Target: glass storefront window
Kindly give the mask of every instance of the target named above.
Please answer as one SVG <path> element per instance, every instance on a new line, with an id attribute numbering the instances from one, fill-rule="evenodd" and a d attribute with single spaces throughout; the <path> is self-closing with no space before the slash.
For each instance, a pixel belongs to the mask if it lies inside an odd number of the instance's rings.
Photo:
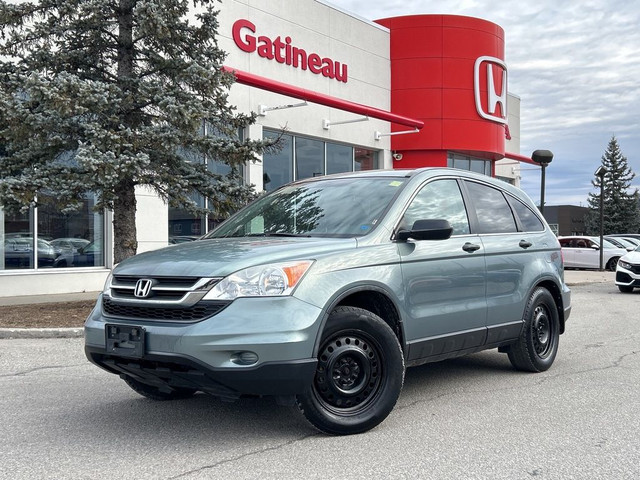
<path id="1" fill-rule="evenodd" d="M 447 166 L 450 167 L 480 173 L 489 176 L 492 174 L 492 164 L 491 160 L 482 159 L 453 153 L 449 153 L 447 157 Z"/>
<path id="2" fill-rule="evenodd" d="M 195 215 L 184 209 L 169 206 L 168 236 L 169 244 L 183 243 L 197 239 L 219 224 L 223 220 L 203 215 Z M 210 172 L 222 176 L 229 175 L 232 171 L 232 167 L 227 164 L 222 162 L 215 158 L 208 157 L 206 160 L 207 168 Z M 203 163 L 206 159 L 203 156 L 187 149 L 181 149 L 180 154 L 189 162 Z M 199 194 L 194 192 L 191 196 L 191 198 L 199 208 L 208 208 L 210 201 Z M 212 126 L 208 125 L 201 127 L 200 133 L 219 137 L 224 135 L 228 138 L 225 134 L 216 130 Z M 241 166 L 237 171 L 240 183 L 242 179 L 244 172 Z M 241 128 L 237 132 L 238 139 L 242 140 L 244 132 Z"/>
<path id="3" fill-rule="evenodd" d="M 296 179 L 301 179 L 325 175 L 324 160 L 324 142 L 320 141 L 301 137 L 297 137 L 295 141 Z"/>
<path id="4" fill-rule="evenodd" d="M 331 143 L 326 143 L 326 163 L 327 169 L 326 173 L 329 174 L 348 172 L 353 170 L 353 148 L 349 146 Z"/>
<path id="5" fill-rule="evenodd" d="M 185 241 L 189 241 L 199 237 L 205 233 L 204 227 L 205 227 L 204 217 L 195 215 L 182 208 L 170 207 L 168 213 L 169 230 L 168 234 L 169 238 L 169 244 L 181 243 Z M 199 207 L 204 207 L 204 197 L 195 193 L 190 196 Z"/>
<path id="6" fill-rule="evenodd" d="M 44 194 L 39 197 L 42 205 L 36 209 L 31 209 L 29 213 L 21 214 L 0 213 L 0 270 L 23 269 L 69 268 L 105 265 L 104 244 L 104 214 L 94 212 L 95 196 L 88 193 L 78 211 L 64 212 L 56 206 L 53 199 L 48 200 Z"/>
<path id="7" fill-rule="evenodd" d="M 264 191 L 271 191 L 291 181 L 322 175 L 354 171 L 379 169 L 378 151 L 342 144 L 332 143 L 301 136 L 283 135 L 280 141 L 280 150 L 274 153 L 265 153 L 263 157 L 263 167 Z M 264 138 L 277 138 L 281 133 L 264 129 Z M 292 172 L 295 163 L 295 174 Z"/>
<path id="8" fill-rule="evenodd" d="M 378 152 L 373 150 L 366 149 L 360 148 L 356 148 L 354 160 L 355 160 L 354 166 L 354 170 L 357 171 L 371 170 L 378 169 Z"/>
<path id="9" fill-rule="evenodd" d="M 280 149 L 275 152 L 268 152 L 263 155 L 263 172 L 264 190 L 271 191 L 293 180 L 293 174 L 292 170 L 293 164 L 293 136 L 284 134 L 280 139 L 279 143 Z M 264 131 L 264 137 L 274 139 L 281 135 L 279 132 Z"/>
<path id="10" fill-rule="evenodd" d="M 19 269 L 34 269 L 33 228 L 33 212 L 21 214 L 11 214 L 5 213 L 0 210 L 0 270 Z"/>

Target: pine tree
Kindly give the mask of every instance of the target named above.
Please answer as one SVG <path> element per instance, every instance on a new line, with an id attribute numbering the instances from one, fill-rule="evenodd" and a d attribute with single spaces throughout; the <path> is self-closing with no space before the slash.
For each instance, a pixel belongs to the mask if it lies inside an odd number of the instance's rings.
<path id="1" fill-rule="evenodd" d="M 73 209 L 88 190 L 97 194 L 97 208 L 113 209 L 115 263 L 135 254 L 137 246 L 135 224 L 135 186 L 147 185 L 174 207 L 186 207 L 194 213 L 203 213 L 192 199 L 194 191 L 210 199 L 210 212 L 218 219 L 248 200 L 253 191 L 242 183 L 240 167 L 264 150 L 265 142 L 239 139 L 238 130 L 254 121 L 254 115 L 241 115 L 228 103 L 227 94 L 234 77 L 221 69 L 225 53 L 218 47 L 215 36 L 218 25 L 215 0 L 42 0 L 38 2 L 0 3 L 0 143 L 5 150 L 0 162 L 0 205 L 9 210 L 26 209 L 53 197 L 60 208 Z M 231 166 L 231 174 L 223 176 L 207 171 L 206 162 L 186 161 L 194 157 L 218 160 Z M 201 135 L 204 123 L 217 135 Z"/>
<path id="2" fill-rule="evenodd" d="M 603 178 L 604 184 L 603 207 L 603 234 L 626 233 L 640 233 L 640 211 L 639 194 L 637 189 L 630 194 L 630 185 L 635 175 L 628 165 L 627 159 L 622 153 L 616 138 L 613 135 L 601 160 L 602 165 L 607 171 Z M 600 177 L 596 177 L 591 183 L 596 189 L 596 193 L 590 193 L 588 198 L 589 212 L 585 224 L 588 233 L 595 235 L 600 233 Z"/>

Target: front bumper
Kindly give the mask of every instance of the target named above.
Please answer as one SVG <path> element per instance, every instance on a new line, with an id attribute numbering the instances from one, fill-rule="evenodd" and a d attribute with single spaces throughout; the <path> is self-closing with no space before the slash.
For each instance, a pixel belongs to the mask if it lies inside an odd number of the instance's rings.
<path id="1" fill-rule="evenodd" d="M 175 388 L 189 388 L 202 391 L 215 396 L 227 399 L 236 399 L 243 395 L 264 395 L 283 396 L 303 393 L 311 383 L 316 369 L 316 359 L 310 359 L 278 363 L 264 364 L 258 367 L 241 369 L 214 369 L 193 359 L 175 355 L 146 354 L 143 358 L 128 358 L 111 355 L 104 349 L 86 346 L 84 351 L 90 361 L 111 373 L 129 376 L 143 383 L 158 387 L 162 391 L 170 391 Z"/>
<path id="2" fill-rule="evenodd" d="M 616 285 L 629 287 L 640 288 L 640 265 L 632 265 L 632 269 L 628 269 L 621 267 L 619 264 L 616 271 L 616 277 L 615 281 Z"/>
<path id="3" fill-rule="evenodd" d="M 311 384 L 316 365 L 313 353 L 323 310 L 293 297 L 251 298 L 237 299 L 214 316 L 198 322 L 177 322 L 118 318 L 105 315 L 101 296 L 85 324 L 85 352 L 90 361 L 112 373 L 131 376 L 142 382 L 164 389 L 175 387 L 195 388 L 220 397 L 235 398 L 243 394 L 262 395 L 287 395 L 301 393 Z M 137 326 L 144 330 L 144 350 L 138 359 L 123 355 L 116 350 L 108 351 L 105 329 L 106 324 Z M 255 359 L 250 365 L 236 363 L 238 355 L 249 351 Z"/>

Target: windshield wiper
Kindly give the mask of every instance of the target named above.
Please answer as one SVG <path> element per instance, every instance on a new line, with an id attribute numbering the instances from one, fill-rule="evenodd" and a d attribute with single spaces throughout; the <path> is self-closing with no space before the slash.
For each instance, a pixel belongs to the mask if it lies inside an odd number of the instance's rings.
<path id="1" fill-rule="evenodd" d="M 311 237 L 311 235 L 307 234 L 299 234 L 284 232 L 267 232 L 262 235 L 266 236 L 287 237 Z"/>

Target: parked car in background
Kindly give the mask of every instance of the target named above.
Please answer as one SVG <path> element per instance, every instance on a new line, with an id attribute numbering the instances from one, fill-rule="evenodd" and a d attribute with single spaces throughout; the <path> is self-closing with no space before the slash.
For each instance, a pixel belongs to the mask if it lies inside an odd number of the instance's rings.
<path id="1" fill-rule="evenodd" d="M 58 238 L 50 241 L 50 243 L 53 247 L 58 255 L 56 262 L 56 267 L 69 267 L 74 266 L 74 256 L 81 250 L 91 243 L 90 241 L 82 238 Z"/>
<path id="2" fill-rule="evenodd" d="M 624 235 L 609 235 L 605 237 L 609 239 L 614 238 L 622 240 L 631 244 L 634 245 L 634 249 L 640 246 L 640 238 Z"/>
<path id="3" fill-rule="evenodd" d="M 14 235 L 6 235 L 4 242 L 4 264 L 6 269 L 12 269 L 33 268 L 34 256 L 34 238 Z M 38 265 L 39 268 L 54 267 L 58 266 L 56 261 L 59 256 L 54 247 L 47 241 L 39 238 L 37 241 Z"/>
<path id="4" fill-rule="evenodd" d="M 233 401 L 243 395 L 274 395 L 283 405 L 297 405 L 308 420 L 319 429 L 330 434 L 353 434 L 372 429 L 392 411 L 402 388 L 405 368 L 487 349 L 505 353 L 516 370 L 544 372 L 553 364 L 571 307 L 559 243 L 530 198 L 512 185 L 483 175 L 452 169 L 430 168 L 417 170 L 371 171 L 307 179 L 280 188 L 255 201 L 201 239 L 137 255 L 117 264 L 85 325 L 85 352 L 90 361 L 123 379 L 135 392 L 154 400 L 183 399 L 201 391 Z"/>
<path id="5" fill-rule="evenodd" d="M 558 237 L 563 252 L 565 268 L 600 269 L 600 250 L 599 237 L 577 236 L 567 236 L 565 237 Z M 615 271 L 617 262 L 619 258 L 627 254 L 627 249 L 618 247 L 604 238 L 604 246 L 603 265 L 606 270 Z"/>
<path id="6" fill-rule="evenodd" d="M 635 250 L 628 253 L 619 259 L 616 270 L 616 278 L 615 282 L 621 292 L 625 293 L 629 293 L 633 292 L 634 288 L 640 288 L 640 246 Z"/>
<path id="7" fill-rule="evenodd" d="M 636 249 L 638 245 L 625 239 L 624 237 L 611 237 L 605 236 L 604 238 L 615 246 L 619 248 L 623 248 L 628 251 L 632 251 Z"/>

